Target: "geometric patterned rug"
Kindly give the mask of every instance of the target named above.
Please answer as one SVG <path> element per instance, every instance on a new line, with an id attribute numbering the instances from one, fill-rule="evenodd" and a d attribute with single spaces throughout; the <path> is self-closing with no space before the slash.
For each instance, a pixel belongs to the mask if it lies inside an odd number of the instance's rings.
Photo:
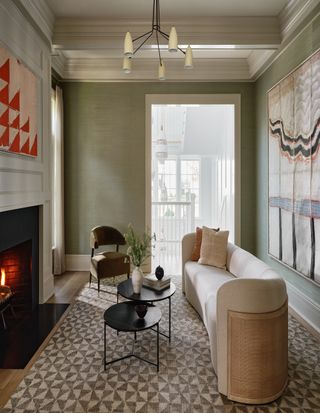
<path id="1" fill-rule="evenodd" d="M 103 313 L 115 300 L 115 296 L 102 292 L 86 287 L 82 290 L 63 322 L 8 402 L 2 412 L 26 413 L 31 412 L 100 412 L 181 413 L 211 412 L 275 413 L 320 412 L 320 357 L 319 344 L 309 332 L 293 318 L 289 318 L 289 379 L 287 389 L 279 399 L 267 405 L 251 406 L 229 401 L 217 392 L 217 379 L 211 363 L 207 333 L 200 318 L 181 293 L 180 277 L 174 277 L 177 290 L 172 299 L 172 338 L 171 345 L 165 337 L 160 337 L 160 372 L 157 374 L 156 368 L 135 358 L 126 359 L 111 365 L 104 372 L 102 363 L 103 351 Z M 107 329 L 107 359 L 118 357 L 131 350 L 132 334 L 121 333 L 118 337 L 113 329 Z M 156 359 L 156 334 L 149 330 L 138 334 L 135 347 L 137 354 L 152 359 Z M 168 300 L 157 303 L 162 311 L 161 329 L 167 329 Z M 113 286 L 103 285 L 109 291 L 115 290 Z"/>

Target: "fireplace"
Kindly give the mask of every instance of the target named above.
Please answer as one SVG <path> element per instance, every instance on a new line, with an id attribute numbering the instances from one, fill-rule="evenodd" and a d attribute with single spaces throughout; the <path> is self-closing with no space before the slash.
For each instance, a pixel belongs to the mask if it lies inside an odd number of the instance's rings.
<path id="1" fill-rule="evenodd" d="M 14 309 L 18 319 L 22 317 L 28 312 L 32 311 L 39 304 L 39 226 L 38 207 L 32 207 L 9 211 L 0 213 L 0 260 L 1 280 L 2 288 L 0 287 L 2 292 L 6 291 L 12 293 L 10 302 Z M 10 317 L 10 311 L 6 316 Z"/>
<path id="2" fill-rule="evenodd" d="M 2 311 L 5 319 L 5 323 L 0 322 L 0 369 L 23 369 L 27 364 L 66 310 L 69 304 L 40 303 L 44 288 L 43 277 L 43 271 L 45 258 L 43 247 L 39 248 L 39 228 L 43 231 L 42 220 L 39 225 L 39 217 L 42 213 L 38 207 L 29 207 L 10 211 L 0 212 L 0 264 L 3 274 L 4 293 L 9 291 L 13 295 L 0 305 L 0 316 Z M 39 274 L 39 261 L 41 265 L 41 270 Z M 44 237 L 42 232 L 40 238 Z M 13 312 L 9 311 L 11 306 Z"/>

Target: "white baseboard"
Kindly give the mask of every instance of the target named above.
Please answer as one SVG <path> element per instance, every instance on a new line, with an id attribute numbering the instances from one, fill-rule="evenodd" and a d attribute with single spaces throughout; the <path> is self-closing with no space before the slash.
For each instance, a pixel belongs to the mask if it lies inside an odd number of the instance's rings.
<path id="1" fill-rule="evenodd" d="M 306 296 L 299 290 L 290 283 L 286 282 L 289 299 L 289 305 L 293 310 L 299 316 L 314 330 L 320 335 L 320 307 L 318 304 L 311 300 Z"/>
<path id="2" fill-rule="evenodd" d="M 65 255 L 66 265 L 66 271 L 89 271 L 90 267 L 90 255 L 81 255 L 71 254 L 67 254 Z M 149 273 L 150 271 L 150 262 L 147 260 L 141 267 L 143 272 L 145 273 Z"/>
<path id="3" fill-rule="evenodd" d="M 66 260 L 66 271 L 89 271 L 90 267 L 90 255 L 84 255 L 66 254 L 65 258 Z"/>

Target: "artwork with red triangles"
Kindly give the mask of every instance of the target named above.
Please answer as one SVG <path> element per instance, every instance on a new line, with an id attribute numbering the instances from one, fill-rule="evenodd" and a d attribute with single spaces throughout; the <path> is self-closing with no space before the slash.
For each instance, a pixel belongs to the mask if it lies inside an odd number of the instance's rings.
<path id="1" fill-rule="evenodd" d="M 38 133 L 37 116 L 38 84 L 37 79 L 33 73 L 6 49 L 0 46 L 0 151 L 2 151 L 35 157 L 38 157 Z"/>

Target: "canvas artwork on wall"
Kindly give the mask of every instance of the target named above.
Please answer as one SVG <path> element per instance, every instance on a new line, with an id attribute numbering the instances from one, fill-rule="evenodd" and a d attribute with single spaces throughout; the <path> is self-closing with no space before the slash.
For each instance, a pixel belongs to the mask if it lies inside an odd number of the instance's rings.
<path id="1" fill-rule="evenodd" d="M 269 254 L 311 280 L 320 284 L 320 126 L 320 50 L 294 71 L 272 88 L 268 94 L 269 128 Z"/>
<path id="2" fill-rule="evenodd" d="M 38 95 L 37 88 L 37 79 L 33 73 L 10 53 L 8 50 L 0 45 L 0 150 L 4 151 L 28 156 L 37 157 L 38 153 L 38 139 L 37 108 Z"/>

